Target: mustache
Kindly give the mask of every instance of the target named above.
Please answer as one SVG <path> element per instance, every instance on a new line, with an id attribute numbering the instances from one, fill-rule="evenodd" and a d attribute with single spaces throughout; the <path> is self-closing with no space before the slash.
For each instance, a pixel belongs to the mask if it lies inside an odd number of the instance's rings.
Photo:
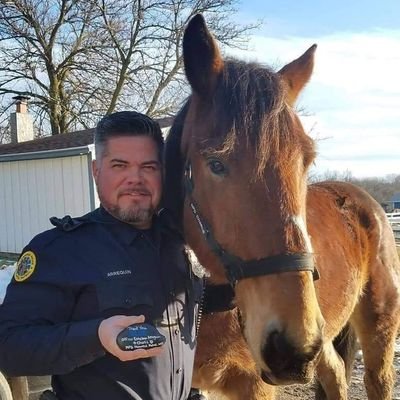
<path id="1" fill-rule="evenodd" d="M 139 194 L 137 195 L 151 195 L 150 191 L 144 188 L 132 188 L 130 189 L 126 189 L 120 192 L 119 194 L 122 195 Z"/>

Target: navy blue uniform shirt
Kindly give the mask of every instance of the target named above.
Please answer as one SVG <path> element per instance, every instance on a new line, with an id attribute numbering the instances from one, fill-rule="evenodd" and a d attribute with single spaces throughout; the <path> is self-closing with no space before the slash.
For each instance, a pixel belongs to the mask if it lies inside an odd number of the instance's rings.
<path id="1" fill-rule="evenodd" d="M 196 336 L 196 314 L 202 291 L 202 281 L 192 274 L 180 237 L 161 216 L 155 217 L 152 230 L 142 231 L 116 219 L 101 208 L 77 219 L 52 220 L 58 227 L 36 236 L 23 251 L 16 273 L 8 288 L 4 303 L 0 308 L 0 370 L 9 375 L 52 375 L 52 386 L 60 400 L 126 400 L 130 399 L 155 400 L 186 400 L 190 391 Z M 124 362 L 104 351 L 98 337 L 98 326 L 103 319 L 117 314 L 128 315 L 145 315 L 146 322 L 153 322 L 167 339 L 162 355 L 146 359 Z"/>

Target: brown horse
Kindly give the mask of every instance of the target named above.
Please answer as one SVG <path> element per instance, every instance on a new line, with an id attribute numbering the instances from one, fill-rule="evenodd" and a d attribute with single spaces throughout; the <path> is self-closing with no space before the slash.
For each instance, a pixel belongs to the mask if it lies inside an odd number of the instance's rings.
<path id="1" fill-rule="evenodd" d="M 216 284 L 228 283 L 234 287 L 237 310 L 204 317 L 201 325 L 194 380 L 195 386 L 225 394 L 230 399 L 274 399 L 274 386 L 308 382 L 316 374 L 324 393 L 318 398 L 347 399 L 347 386 L 344 362 L 333 346 L 333 341 L 346 326 L 350 325 L 356 333 L 363 351 L 368 399 L 389 400 L 392 393 L 394 344 L 400 321 L 400 266 L 391 229 L 381 207 L 367 193 L 350 184 L 329 182 L 307 185 L 307 171 L 315 156 L 314 142 L 304 131 L 293 107 L 294 101 L 311 76 L 315 46 L 276 73 L 258 64 L 223 59 L 202 17 L 198 15 L 188 24 L 184 39 L 184 66 L 193 93 L 177 117 L 167 142 L 166 165 L 167 203 L 182 214 L 185 237 L 200 261 L 210 272 L 210 281 Z"/>

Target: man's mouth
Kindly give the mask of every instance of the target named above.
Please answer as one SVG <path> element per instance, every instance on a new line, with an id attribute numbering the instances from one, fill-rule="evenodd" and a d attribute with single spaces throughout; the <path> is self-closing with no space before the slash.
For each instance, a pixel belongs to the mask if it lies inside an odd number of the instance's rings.
<path id="1" fill-rule="evenodd" d="M 136 190 L 134 191 L 125 191 L 120 194 L 122 196 L 140 197 L 145 196 L 150 196 L 150 192 L 143 190 Z"/>

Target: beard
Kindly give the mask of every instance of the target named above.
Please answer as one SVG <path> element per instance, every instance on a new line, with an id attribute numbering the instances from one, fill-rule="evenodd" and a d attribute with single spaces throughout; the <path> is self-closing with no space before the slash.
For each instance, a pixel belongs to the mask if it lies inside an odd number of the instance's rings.
<path id="1" fill-rule="evenodd" d="M 118 206 L 110 206 L 102 203 L 105 208 L 109 211 L 109 213 L 119 220 L 126 223 L 131 224 L 135 226 L 140 226 L 144 224 L 150 224 L 152 218 L 155 212 L 155 211 L 152 207 L 146 208 L 142 208 L 138 206 L 134 205 L 131 207 L 127 207 L 123 208 Z"/>
<path id="2" fill-rule="evenodd" d="M 157 210 L 151 205 L 145 207 L 134 201 L 130 205 L 121 206 L 117 204 L 112 204 L 105 200 L 104 195 L 103 197 L 101 191 L 98 192 L 100 201 L 102 205 L 112 216 L 121 221 L 132 225 L 138 227 L 146 226 L 146 225 L 150 226 L 152 219 Z"/>

